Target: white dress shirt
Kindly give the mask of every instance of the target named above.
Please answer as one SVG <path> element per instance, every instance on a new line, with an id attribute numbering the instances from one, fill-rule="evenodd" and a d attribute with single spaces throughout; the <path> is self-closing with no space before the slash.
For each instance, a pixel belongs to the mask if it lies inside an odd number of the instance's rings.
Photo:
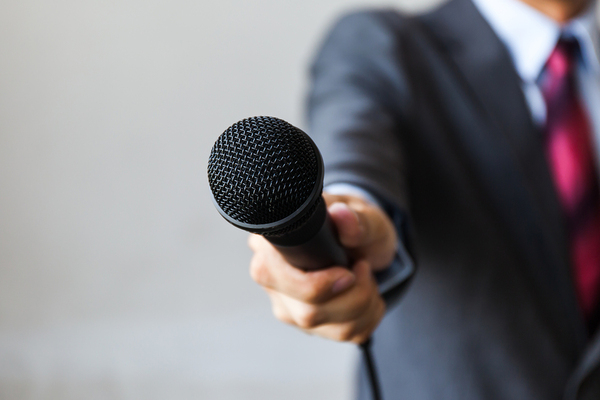
<path id="1" fill-rule="evenodd" d="M 576 78 L 581 98 L 593 131 L 596 150 L 596 159 L 600 161 L 600 32 L 598 27 L 597 12 L 598 2 L 593 2 L 584 13 L 562 26 L 557 22 L 539 11 L 519 0 L 473 0 L 474 4 L 507 48 L 512 58 L 515 68 L 521 79 L 521 85 L 534 121 L 540 126 L 544 126 L 546 119 L 546 105 L 537 82 L 547 60 L 554 49 L 560 36 L 578 39 L 581 51 L 581 58 L 577 61 Z"/>

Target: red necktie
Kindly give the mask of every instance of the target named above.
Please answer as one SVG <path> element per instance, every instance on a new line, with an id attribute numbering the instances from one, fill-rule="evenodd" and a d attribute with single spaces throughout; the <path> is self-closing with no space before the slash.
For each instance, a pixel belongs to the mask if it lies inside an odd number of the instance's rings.
<path id="1" fill-rule="evenodd" d="M 546 153 L 557 192 L 564 213 L 567 226 L 574 280 L 579 303 L 585 317 L 589 323 L 597 307 L 600 293 L 600 200 L 598 180 L 592 141 L 592 131 L 577 93 L 575 80 L 573 74 L 579 52 L 578 43 L 561 39 L 547 61 L 540 83 L 547 107 L 546 142 Z"/>

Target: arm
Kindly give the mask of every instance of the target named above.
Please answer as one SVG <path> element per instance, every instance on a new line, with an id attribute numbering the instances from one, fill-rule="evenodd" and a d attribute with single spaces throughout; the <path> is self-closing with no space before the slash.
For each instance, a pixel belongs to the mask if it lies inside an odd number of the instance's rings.
<path id="1" fill-rule="evenodd" d="M 325 185 L 345 183 L 364 189 L 375 198 L 385 200 L 376 204 L 353 195 L 324 195 L 332 218 L 337 227 L 341 243 L 348 249 L 356 261 L 350 270 L 340 267 L 306 273 L 291 267 L 262 237 L 252 236 L 249 244 L 255 253 L 251 265 L 251 275 L 269 294 L 275 315 L 283 321 L 295 325 L 308 332 L 333 339 L 360 343 L 369 337 L 384 315 L 385 305 L 380 289 L 394 297 L 412 271 L 412 265 L 387 275 L 392 260 L 406 261 L 406 253 L 398 239 L 401 225 L 394 210 L 406 209 L 402 170 L 402 154 L 397 133 L 400 128 L 400 118 L 393 105 L 400 105 L 404 91 L 402 78 L 389 76 L 397 46 L 389 29 L 378 14 L 358 14 L 343 19 L 334 29 L 325 42 L 313 66 L 313 85 L 309 105 L 310 132 L 323 153 L 326 171 Z M 385 278 L 378 288 L 374 273 Z M 385 210 L 377 204 L 394 204 Z"/>

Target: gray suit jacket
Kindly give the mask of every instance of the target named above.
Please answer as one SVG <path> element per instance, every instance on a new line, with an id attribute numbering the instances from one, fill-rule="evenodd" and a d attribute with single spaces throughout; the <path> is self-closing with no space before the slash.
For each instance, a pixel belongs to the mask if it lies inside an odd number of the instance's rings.
<path id="1" fill-rule="evenodd" d="M 570 271 L 567 237 L 542 145 L 540 133 L 533 124 L 516 73 L 506 49 L 469 0 L 454 0 L 423 16 L 407 17 L 392 11 L 357 12 L 342 19 L 326 39 L 312 68 L 313 84 L 309 101 L 309 129 L 322 151 L 326 165 L 326 184 L 345 182 L 361 186 L 406 212 L 412 229 L 412 250 L 419 270 L 399 306 L 391 308 L 374 336 L 374 350 L 385 400 L 495 399 L 512 400 L 600 399 L 600 336 L 588 335 L 578 308 Z M 363 376 L 358 397 L 370 399 Z"/>

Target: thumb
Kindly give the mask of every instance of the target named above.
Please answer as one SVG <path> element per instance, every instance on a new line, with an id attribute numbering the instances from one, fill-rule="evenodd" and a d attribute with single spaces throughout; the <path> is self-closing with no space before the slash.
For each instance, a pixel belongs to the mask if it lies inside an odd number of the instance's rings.
<path id="1" fill-rule="evenodd" d="M 351 248 L 358 247 L 364 244 L 368 236 L 367 227 L 363 216 L 345 203 L 339 202 L 335 202 L 328 207 L 328 211 L 337 229 L 340 242 L 344 247 Z"/>
<path id="2" fill-rule="evenodd" d="M 397 248 L 397 234 L 391 221 L 383 211 L 377 207 L 362 203 L 356 202 L 348 204 L 335 201 L 329 208 L 329 213 L 338 231 L 339 240 L 344 247 L 356 251 L 355 256 L 367 258 L 374 270 L 378 270 L 389 265 L 393 258 Z"/>

